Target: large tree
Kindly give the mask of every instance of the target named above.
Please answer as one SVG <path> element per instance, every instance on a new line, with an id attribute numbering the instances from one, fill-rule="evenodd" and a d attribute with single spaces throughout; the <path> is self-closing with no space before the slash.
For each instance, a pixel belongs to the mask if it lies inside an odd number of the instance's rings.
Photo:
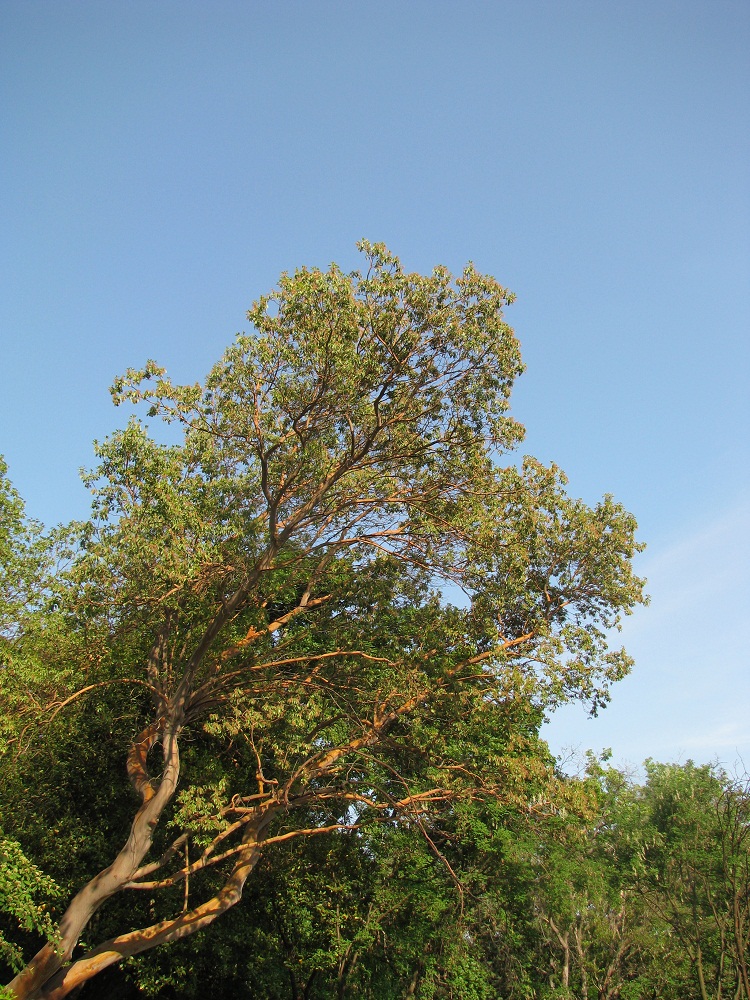
<path id="1" fill-rule="evenodd" d="M 584 698 L 596 711 L 630 663 L 624 651 L 608 651 L 606 632 L 642 598 L 641 582 L 632 574 L 635 520 L 608 496 L 593 508 L 566 496 L 564 475 L 529 458 L 518 464 L 502 458 L 522 441 L 522 427 L 508 415 L 510 390 L 521 368 L 518 344 L 501 312 L 513 296 L 469 265 L 456 280 L 441 266 L 427 276 L 406 273 L 384 246 L 361 244 L 368 265 L 363 273 L 306 269 L 281 277 L 278 289 L 250 309 L 251 334 L 239 336 L 201 385 L 175 385 L 154 362 L 115 381 L 114 402 L 141 404 L 182 433 L 157 436 L 136 419 L 96 448 L 100 463 L 88 480 L 95 496 L 91 521 L 70 531 L 66 564 L 42 586 L 47 606 L 12 632 L 19 670 L 2 672 L 2 697 L 16 755 L 50 737 L 57 725 L 132 727 L 118 809 L 132 808 L 129 833 L 110 861 L 81 886 L 60 918 L 58 941 L 46 944 L 9 985 L 13 997 L 61 998 L 111 964 L 203 929 L 236 904 L 264 849 L 290 840 L 386 822 L 418 831 L 441 857 L 433 827 L 467 798 L 504 801 L 540 810 L 555 792 L 526 719 L 569 698 Z M 439 593 L 448 583 L 466 597 L 453 607 Z M 28 719 L 18 716 L 19 691 L 34 698 Z M 98 797 L 95 782 L 75 797 Z"/>

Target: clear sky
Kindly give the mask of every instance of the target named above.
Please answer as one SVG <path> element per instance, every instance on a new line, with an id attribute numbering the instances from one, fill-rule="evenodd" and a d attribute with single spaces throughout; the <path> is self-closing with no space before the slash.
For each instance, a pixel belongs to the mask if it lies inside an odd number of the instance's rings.
<path id="1" fill-rule="evenodd" d="M 356 239 L 383 240 L 415 271 L 473 261 L 519 295 L 507 316 L 520 337 L 528 369 L 515 392 L 515 415 L 529 428 L 525 450 L 568 471 L 571 491 L 590 501 L 609 491 L 637 515 L 648 550 L 638 565 L 649 578 L 653 604 L 629 621 L 622 636 L 638 660 L 634 674 L 615 689 L 612 706 L 592 722 L 579 707 L 560 713 L 546 731 L 554 749 L 612 746 L 616 761 L 750 758 L 749 432 L 750 316 L 750 5 L 744 0 L 592 0 L 305 2 L 6 0 L 0 7 L 0 346 L 0 448 L 31 514 L 49 523 L 85 516 L 88 499 L 76 473 L 93 462 L 91 445 L 125 418 L 110 405 L 108 387 L 115 374 L 152 356 L 185 381 L 200 378 L 245 323 L 244 312 L 257 295 L 272 288 L 280 272 L 303 264 L 356 266 Z"/>

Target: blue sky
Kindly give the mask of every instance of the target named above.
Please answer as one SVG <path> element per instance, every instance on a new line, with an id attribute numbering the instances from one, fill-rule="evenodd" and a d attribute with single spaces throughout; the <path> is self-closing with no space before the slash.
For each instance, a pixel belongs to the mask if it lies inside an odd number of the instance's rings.
<path id="1" fill-rule="evenodd" d="M 91 444 L 125 419 L 108 401 L 112 377 L 152 356 L 183 380 L 200 378 L 245 322 L 246 307 L 284 271 L 302 264 L 356 266 L 356 239 L 384 240 L 415 271 L 443 263 L 456 271 L 470 258 L 519 295 L 507 315 L 519 335 L 528 369 L 514 395 L 514 413 L 529 428 L 525 450 L 566 470 L 572 492 L 590 501 L 609 491 L 637 515 L 648 550 L 638 565 L 649 578 L 653 604 L 628 622 L 622 636 L 637 658 L 635 673 L 615 690 L 611 707 L 593 722 L 577 707 L 559 714 L 546 731 L 554 749 L 612 746 L 616 760 L 750 758 L 750 672 L 747 659 L 750 496 L 748 398 L 750 304 L 750 8 L 745 1 L 487 2 L 190 2 L 6 0 L 0 8 L 0 260 L 3 294 L 0 298 L 0 447 L 31 514 L 49 523 L 85 516 L 88 501 L 76 470 L 92 463 Z"/>

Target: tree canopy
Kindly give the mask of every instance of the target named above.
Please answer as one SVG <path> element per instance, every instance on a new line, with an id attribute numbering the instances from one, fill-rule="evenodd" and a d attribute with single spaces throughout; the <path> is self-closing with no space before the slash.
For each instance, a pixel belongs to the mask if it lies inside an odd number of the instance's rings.
<path id="1" fill-rule="evenodd" d="M 634 518 L 609 496 L 593 507 L 568 496 L 560 469 L 512 456 L 524 433 L 508 411 L 512 384 L 522 369 L 518 342 L 503 316 L 512 294 L 469 264 L 458 279 L 439 266 L 428 276 L 407 273 L 385 246 L 363 242 L 364 271 L 303 269 L 287 275 L 247 313 L 253 330 L 238 337 L 201 384 L 177 386 L 153 360 L 114 381 L 113 401 L 146 409 L 96 448 L 98 465 L 86 478 L 94 496 L 91 519 L 42 539 L 27 525 L 9 485 L 1 492 L 5 572 L 22 563 L 33 589 L 2 604 L 2 639 L 10 668 L 0 671 L 0 711 L 6 741 L 3 785 L 7 802 L 22 803 L 29 773 L 64 747 L 67 774 L 27 830 L 30 842 L 69 837 L 77 878 L 55 932 L 8 986 L 12 997 L 60 999 L 110 966 L 206 929 L 238 903 L 252 871 L 315 837 L 348 836 L 362 845 L 379 830 L 412 831 L 446 872 L 454 870 L 440 836 L 459 838 L 465 807 L 554 816 L 570 797 L 537 735 L 542 715 L 563 701 L 581 698 L 596 712 L 631 664 L 625 652 L 608 647 L 608 634 L 644 596 L 630 563 L 637 548 Z M 152 432 L 149 422 L 165 421 L 179 430 L 179 440 Z M 49 810 L 76 814 L 66 825 Z"/>

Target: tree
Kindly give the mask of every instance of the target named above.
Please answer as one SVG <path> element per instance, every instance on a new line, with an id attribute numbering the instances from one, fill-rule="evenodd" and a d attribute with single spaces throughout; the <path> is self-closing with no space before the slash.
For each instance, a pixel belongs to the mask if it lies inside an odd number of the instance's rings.
<path id="1" fill-rule="evenodd" d="M 0 454 L 0 669 L 7 669 L 14 654 L 12 641 L 18 636 L 21 619 L 28 617 L 40 608 L 40 599 L 44 592 L 52 566 L 50 540 L 45 537 L 40 523 L 26 517 L 24 503 L 8 477 L 7 464 Z"/>
<path id="2" fill-rule="evenodd" d="M 47 568 L 46 547 L 39 525 L 25 518 L 23 502 L 7 477 L 7 465 L 0 455 L 0 675 L 15 668 L 12 645 L 17 634 L 19 618 L 37 605 L 34 599 Z M 27 858 L 18 842 L 4 835 L 0 816 L 0 916 L 0 958 L 16 970 L 22 967 L 21 950 L 4 932 L 3 924 L 9 921 L 27 932 L 35 932 L 54 940 L 54 932 L 47 906 L 39 897 L 50 899 L 58 890 L 53 880 L 46 876 Z M 0 754 L 6 734 L 0 720 Z"/>
<path id="3" fill-rule="evenodd" d="M 638 885 L 651 911 L 666 924 L 686 957 L 685 965 L 701 1000 L 750 997 L 747 956 L 750 951 L 750 782 L 747 777 L 734 779 L 717 766 L 658 764 L 649 760 L 647 764 L 648 781 L 638 797 L 639 822 L 637 868 Z"/>
<path id="4" fill-rule="evenodd" d="M 500 461 L 522 439 L 522 429 L 508 414 L 510 389 L 521 368 L 518 344 L 501 311 L 513 296 L 469 265 L 456 281 L 440 266 L 429 277 L 406 273 L 383 245 L 362 244 L 369 265 L 364 273 L 304 269 L 280 279 L 278 291 L 259 299 L 248 314 L 255 332 L 239 337 L 201 385 L 175 386 L 154 362 L 115 381 L 114 401 L 147 405 L 149 416 L 177 424 L 183 433 L 179 444 L 159 444 L 136 418 L 97 448 L 99 468 L 87 479 L 94 493 L 92 520 L 69 535 L 70 562 L 49 587 L 48 612 L 21 630 L 15 644 L 30 665 L 23 682 L 41 707 L 34 717 L 41 740 L 71 711 L 85 728 L 93 710 L 118 726 L 128 717 L 134 727 L 125 769 L 136 798 L 129 835 L 109 863 L 80 888 L 59 920 L 59 944 L 45 944 L 9 986 L 14 997 L 61 998 L 111 964 L 199 932 L 235 905 L 264 850 L 293 839 L 399 821 L 430 838 L 428 823 L 466 799 L 527 803 L 552 793 L 551 780 L 519 720 L 573 697 L 588 700 L 594 711 L 608 699 L 608 686 L 630 668 L 626 654 L 608 651 L 605 631 L 642 599 L 642 583 L 632 574 L 635 520 L 608 496 L 593 508 L 566 496 L 564 475 L 527 458 L 520 466 Z M 99 913 L 130 912 L 132 922 L 94 944 L 88 939 Z M 440 580 L 462 586 L 470 606 L 453 607 L 440 597 Z M 3 677 L 4 712 L 17 716 L 15 677 Z M 122 897 L 153 900 L 117 909 Z M 159 775 L 150 773 L 158 749 Z"/>
<path id="5" fill-rule="evenodd" d="M 633 807 L 639 789 L 626 774 L 605 765 L 590 753 L 584 777 L 570 780 L 588 807 L 553 818 L 538 829 L 536 839 L 531 845 L 532 893 L 540 933 L 537 948 L 539 970 L 547 973 L 552 995 L 607 1000 L 654 995 L 669 1000 L 661 984 L 653 990 L 653 979 L 644 985 L 644 974 L 662 965 L 659 932 L 632 878 Z"/>

